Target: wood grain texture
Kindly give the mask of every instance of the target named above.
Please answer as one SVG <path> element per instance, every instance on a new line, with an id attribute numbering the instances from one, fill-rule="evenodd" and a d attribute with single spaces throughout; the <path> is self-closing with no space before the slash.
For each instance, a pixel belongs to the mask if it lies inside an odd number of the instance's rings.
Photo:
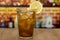
<path id="1" fill-rule="evenodd" d="M 60 40 L 60 29 L 40 29 L 36 28 L 35 30 L 34 28 L 34 32 L 33 39 L 30 40 Z M 21 40 L 23 39 L 19 39 L 18 29 L 17 28 L 11 29 L 4 28 L 6 29 L 0 28 L 0 40 Z"/>

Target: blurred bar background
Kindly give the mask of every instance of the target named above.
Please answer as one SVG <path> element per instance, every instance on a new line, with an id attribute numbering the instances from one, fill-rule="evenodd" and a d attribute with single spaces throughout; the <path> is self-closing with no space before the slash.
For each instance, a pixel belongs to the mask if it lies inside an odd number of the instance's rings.
<path id="1" fill-rule="evenodd" d="M 14 22 L 14 27 L 18 27 L 15 25 L 17 22 L 16 23 L 17 15 L 17 8 L 21 6 L 21 7 L 26 6 L 23 8 L 27 7 L 25 8 L 28 8 L 27 5 L 29 6 L 30 3 L 36 1 L 40 1 L 42 3 L 43 7 L 43 9 L 40 14 L 36 14 L 36 27 L 34 28 L 46 28 L 44 27 L 40 27 L 42 26 L 41 21 L 42 18 L 43 20 L 43 16 L 49 14 L 52 19 L 51 18 L 52 22 L 52 25 L 55 26 L 50 28 L 60 28 L 60 0 L 7 0 L 9 1 L 5 0 L 0 0 L 0 26 L 1 26 L 1 21 L 3 17 L 4 19 L 4 21 L 9 21 L 10 19 L 9 18 L 9 14 L 12 18 L 12 19 Z M 25 11 L 24 9 L 22 10 Z M 5 27 L 8 28 L 10 27 Z M 15 6 L 16 6 L 16 7 L 15 8 Z M 1 28 L 1 27 L 0 27 L 0 28 Z"/>

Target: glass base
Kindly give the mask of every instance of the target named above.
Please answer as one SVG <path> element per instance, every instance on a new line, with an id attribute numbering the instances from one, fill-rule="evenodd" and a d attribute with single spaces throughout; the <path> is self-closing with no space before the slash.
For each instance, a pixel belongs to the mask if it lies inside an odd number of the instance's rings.
<path id="1" fill-rule="evenodd" d="M 19 36 L 20 40 L 32 40 L 33 37 L 20 37 Z"/>

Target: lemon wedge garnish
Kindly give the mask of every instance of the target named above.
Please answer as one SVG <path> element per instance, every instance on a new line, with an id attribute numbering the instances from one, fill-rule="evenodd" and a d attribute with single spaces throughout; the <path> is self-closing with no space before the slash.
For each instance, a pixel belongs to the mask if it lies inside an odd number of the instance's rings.
<path id="1" fill-rule="evenodd" d="M 29 6 L 30 11 L 34 12 L 39 13 L 42 11 L 42 7 L 43 7 L 41 3 L 39 1 L 35 1 L 31 3 L 30 4 L 30 8 Z"/>

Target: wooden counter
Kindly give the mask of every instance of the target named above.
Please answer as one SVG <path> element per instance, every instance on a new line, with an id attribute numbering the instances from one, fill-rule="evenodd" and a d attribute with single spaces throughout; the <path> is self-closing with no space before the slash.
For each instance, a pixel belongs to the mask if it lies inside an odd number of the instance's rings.
<path id="1" fill-rule="evenodd" d="M 60 29 L 36 29 L 38 28 L 34 29 L 34 35 L 32 40 L 60 40 Z M 0 27 L 0 40 L 20 40 L 22 39 L 19 39 L 18 30 L 17 28 L 13 29 L 5 29 L 7 28 L 3 29 L 4 28 L 1 29 Z"/>

